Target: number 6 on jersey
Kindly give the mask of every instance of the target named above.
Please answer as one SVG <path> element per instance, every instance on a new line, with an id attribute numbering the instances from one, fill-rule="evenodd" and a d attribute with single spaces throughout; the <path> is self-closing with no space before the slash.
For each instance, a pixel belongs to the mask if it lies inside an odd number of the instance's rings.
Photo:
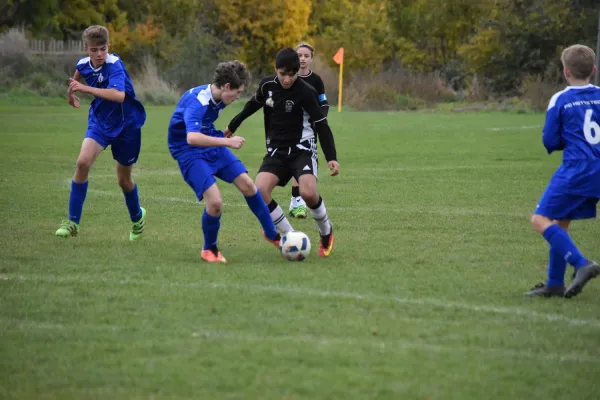
<path id="1" fill-rule="evenodd" d="M 583 128 L 585 137 L 588 142 L 593 145 L 600 143 L 600 127 L 598 123 L 592 120 L 592 115 L 593 111 L 590 109 L 586 110 Z"/>

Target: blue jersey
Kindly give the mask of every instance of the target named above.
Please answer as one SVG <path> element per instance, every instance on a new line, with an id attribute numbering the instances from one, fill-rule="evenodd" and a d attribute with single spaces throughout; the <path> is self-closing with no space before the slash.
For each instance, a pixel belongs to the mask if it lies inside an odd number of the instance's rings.
<path id="1" fill-rule="evenodd" d="M 549 153 L 558 150 L 563 150 L 563 164 L 552 178 L 551 185 L 556 188 L 560 187 L 561 192 L 590 197 L 600 197 L 600 88 L 589 84 L 584 86 L 570 86 L 554 95 L 550 101 L 543 130 L 543 143 Z"/>
<path id="2" fill-rule="evenodd" d="M 211 85 L 203 85 L 191 89 L 185 92 L 178 103 L 170 121 L 168 132 L 168 143 L 169 149 L 173 157 L 177 159 L 183 156 L 190 156 L 205 153 L 211 150 L 211 147 L 206 147 L 192 146 L 187 143 L 187 132 L 199 132 L 206 135 L 214 137 L 224 137 L 223 132 L 216 129 L 214 124 L 220 113 L 226 106 L 222 101 L 217 102 L 213 99 L 211 91 Z"/>
<path id="3" fill-rule="evenodd" d="M 143 106 L 140 101 L 136 98 L 132 82 L 120 58 L 114 54 L 108 54 L 105 63 L 98 68 L 93 68 L 89 57 L 80 59 L 77 65 L 77 69 L 88 85 L 92 87 L 106 89 L 115 89 L 126 93 L 124 103 L 115 102 L 95 97 L 90 106 L 88 123 L 101 133 L 108 136 L 116 136 L 122 131 L 124 127 L 141 128 L 145 122 L 146 114 Z"/>
<path id="4" fill-rule="evenodd" d="M 558 150 L 564 150 L 563 161 L 574 160 L 583 160 L 600 163 L 600 88 L 590 84 L 585 86 L 570 86 L 554 95 L 550 101 L 547 112 L 545 125 L 543 131 L 543 143 L 549 153 Z"/>

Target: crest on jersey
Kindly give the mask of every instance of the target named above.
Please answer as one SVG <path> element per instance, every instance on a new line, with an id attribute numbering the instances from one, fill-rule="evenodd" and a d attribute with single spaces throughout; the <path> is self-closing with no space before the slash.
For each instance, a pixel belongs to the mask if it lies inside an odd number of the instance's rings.
<path id="1" fill-rule="evenodd" d="M 101 72 L 98 77 L 98 83 L 102 83 L 104 79 L 103 75 L 102 74 Z"/>
<path id="2" fill-rule="evenodd" d="M 286 100 L 285 105 L 285 111 L 287 112 L 291 112 L 293 108 L 294 104 L 294 102 L 290 100 Z"/>
<path id="3" fill-rule="evenodd" d="M 268 106 L 273 108 L 274 106 L 274 102 L 272 98 L 270 97 L 266 100 L 265 104 Z"/>

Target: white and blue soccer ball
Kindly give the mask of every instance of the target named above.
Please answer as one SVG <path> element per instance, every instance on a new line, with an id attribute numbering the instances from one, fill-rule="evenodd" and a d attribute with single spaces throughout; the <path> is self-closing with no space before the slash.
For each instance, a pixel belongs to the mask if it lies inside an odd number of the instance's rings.
<path id="1" fill-rule="evenodd" d="M 292 231 L 282 235 L 280 242 L 280 250 L 283 257 L 290 261 L 303 261 L 309 256 L 311 248 L 310 240 L 307 235 L 299 231 Z"/>

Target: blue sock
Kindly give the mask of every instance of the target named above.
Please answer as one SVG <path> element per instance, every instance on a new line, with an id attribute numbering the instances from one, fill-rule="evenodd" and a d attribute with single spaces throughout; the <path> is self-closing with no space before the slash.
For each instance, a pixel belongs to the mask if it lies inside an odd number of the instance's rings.
<path id="1" fill-rule="evenodd" d="M 81 218 L 83 206 L 86 197 L 88 186 L 88 181 L 80 183 L 72 181 L 70 196 L 69 201 L 69 220 L 79 224 Z"/>
<path id="2" fill-rule="evenodd" d="M 265 203 L 259 190 L 257 188 L 257 192 L 254 196 L 245 197 L 247 203 L 249 207 L 256 216 L 261 224 L 267 238 L 274 240 L 276 239 L 278 234 L 270 214 L 268 206 Z"/>
<path id="3" fill-rule="evenodd" d="M 217 216 L 213 216 L 207 213 L 205 208 L 202 218 L 202 227 L 204 235 L 204 250 L 208 250 L 213 248 L 217 246 L 217 239 L 218 233 L 220 226 L 220 221 L 221 215 Z"/>
<path id="4" fill-rule="evenodd" d="M 549 253 L 549 258 L 548 275 L 547 286 L 562 286 L 564 283 L 564 277 L 567 267 L 567 263 L 561 255 L 551 247 Z"/>
<path id="5" fill-rule="evenodd" d="M 587 260 L 581 254 L 566 231 L 556 224 L 547 228 L 543 233 L 544 238 L 547 240 L 553 250 L 554 251 L 567 262 L 575 267 L 576 269 L 581 267 L 586 264 Z"/>
<path id="6" fill-rule="evenodd" d="M 142 216 L 142 212 L 140 207 L 138 193 L 138 188 L 136 183 L 133 189 L 131 192 L 123 192 L 124 194 L 125 200 L 130 216 L 132 222 L 138 222 Z"/>

